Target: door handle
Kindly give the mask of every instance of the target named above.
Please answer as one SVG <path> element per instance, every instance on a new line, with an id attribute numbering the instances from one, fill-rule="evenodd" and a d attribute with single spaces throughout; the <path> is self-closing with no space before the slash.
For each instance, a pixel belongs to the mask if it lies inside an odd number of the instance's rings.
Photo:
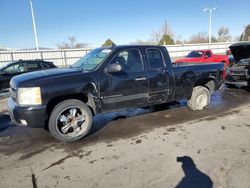
<path id="1" fill-rule="evenodd" d="M 146 77 L 138 77 L 140 78 L 136 78 L 135 81 L 145 81 L 146 79 Z"/>
<path id="2" fill-rule="evenodd" d="M 162 69 L 161 72 L 163 73 L 167 73 L 169 71 L 166 69 Z"/>

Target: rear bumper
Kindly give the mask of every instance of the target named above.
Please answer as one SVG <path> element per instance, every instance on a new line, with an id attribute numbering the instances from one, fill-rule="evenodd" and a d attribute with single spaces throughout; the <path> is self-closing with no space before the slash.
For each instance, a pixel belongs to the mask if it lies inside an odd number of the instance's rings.
<path id="1" fill-rule="evenodd" d="M 15 124 L 24 126 L 37 127 L 42 127 L 45 125 L 46 115 L 46 106 L 44 105 L 35 106 L 23 107 L 17 105 L 15 101 L 10 97 L 8 100 L 8 109 L 11 119 Z"/>

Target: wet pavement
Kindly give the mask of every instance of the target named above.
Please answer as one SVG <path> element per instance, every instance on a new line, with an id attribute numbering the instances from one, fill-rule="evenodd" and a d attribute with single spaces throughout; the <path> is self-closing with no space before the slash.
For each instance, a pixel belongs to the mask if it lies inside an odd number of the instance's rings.
<path id="1" fill-rule="evenodd" d="M 65 143 L 57 141 L 44 129 L 15 126 L 11 123 L 6 108 L 6 99 L 0 101 L 0 161 L 0 187 L 83 187 L 122 187 L 191 187 L 196 184 L 200 187 L 245 187 L 249 186 L 250 162 L 250 141 L 249 137 L 250 131 L 249 114 L 250 110 L 249 93 L 245 88 L 225 88 L 213 94 L 209 108 L 203 111 L 191 111 L 187 109 L 185 100 L 168 104 L 145 108 L 129 109 L 115 113 L 102 114 L 95 117 L 93 127 L 90 134 L 85 138 L 75 143 Z"/>
<path id="2" fill-rule="evenodd" d="M 0 148 L 0 152 L 8 155 L 19 152 L 23 154 L 23 158 L 26 158 L 53 147 L 64 150 L 70 153 L 79 149 L 84 146 L 95 144 L 102 142 L 109 143 L 116 140 L 120 140 L 134 137 L 141 134 L 146 133 L 158 128 L 190 122 L 197 122 L 207 120 L 213 120 L 233 113 L 237 113 L 238 111 L 233 109 L 249 104 L 250 98 L 249 92 L 243 88 L 228 88 L 224 87 L 213 95 L 211 99 L 211 104 L 208 109 L 201 111 L 191 111 L 187 109 L 185 101 L 181 101 L 152 107 L 144 108 L 130 109 L 114 113 L 110 113 L 98 115 L 94 118 L 94 123 L 91 131 L 89 135 L 78 142 L 70 143 L 65 143 L 59 142 L 50 136 L 49 132 L 43 129 L 37 128 L 31 128 L 15 126 L 11 123 L 8 114 L 0 115 L 0 138 L 2 137 L 0 144 L 6 146 Z"/>

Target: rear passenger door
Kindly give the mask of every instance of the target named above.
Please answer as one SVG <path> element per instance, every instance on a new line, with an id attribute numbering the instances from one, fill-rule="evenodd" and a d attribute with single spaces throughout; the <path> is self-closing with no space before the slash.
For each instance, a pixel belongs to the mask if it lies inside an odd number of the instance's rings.
<path id="1" fill-rule="evenodd" d="M 149 48 L 147 49 L 146 50 L 146 58 L 148 62 L 148 66 L 149 88 L 149 102 L 153 104 L 156 103 L 166 102 L 170 93 L 169 83 L 170 77 L 164 58 L 164 57 L 160 49 L 154 48 Z"/>

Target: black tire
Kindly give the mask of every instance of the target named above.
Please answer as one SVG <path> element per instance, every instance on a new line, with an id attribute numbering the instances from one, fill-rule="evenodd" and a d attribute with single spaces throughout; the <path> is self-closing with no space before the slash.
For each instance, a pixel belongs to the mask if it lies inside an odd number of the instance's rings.
<path id="1" fill-rule="evenodd" d="M 189 109 L 196 111 L 198 110 L 202 110 L 208 107 L 210 103 L 210 101 L 211 95 L 209 91 L 206 87 L 201 86 L 197 86 L 193 88 L 193 90 L 191 98 L 187 101 L 187 105 Z"/>
<path id="2" fill-rule="evenodd" d="M 71 142 L 79 140 L 85 136 L 90 130 L 92 125 L 92 114 L 90 109 L 86 104 L 81 101 L 73 99 L 69 99 L 71 100 L 66 100 L 61 102 L 56 105 L 51 114 L 49 120 L 48 127 L 50 132 L 52 136 L 58 140 L 65 142 Z M 77 131 L 76 130 L 81 133 L 74 135 L 73 133 Z M 79 122 L 82 122 L 81 125 L 78 125 Z M 66 133 L 63 132 L 67 129 Z M 64 121 L 61 120 L 63 119 Z"/>

